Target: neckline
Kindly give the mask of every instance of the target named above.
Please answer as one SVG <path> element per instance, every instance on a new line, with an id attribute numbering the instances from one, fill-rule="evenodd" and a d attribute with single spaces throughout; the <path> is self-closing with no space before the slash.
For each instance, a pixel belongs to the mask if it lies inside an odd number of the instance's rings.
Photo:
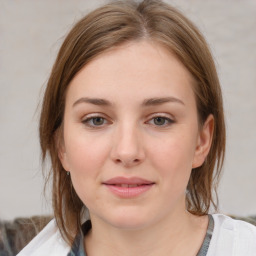
<path id="1" fill-rule="evenodd" d="M 210 214 L 208 214 L 208 216 L 209 220 L 206 234 L 204 240 L 198 253 L 197 252 L 197 256 L 206 256 L 210 245 L 210 243 L 212 236 L 214 228 L 214 220 L 212 215 Z"/>
<path id="2" fill-rule="evenodd" d="M 92 221 L 88 220 L 81 226 L 81 230 L 80 232 L 76 237 L 73 244 L 72 245 L 71 250 L 68 254 L 67 256 L 86 256 L 86 254 L 84 246 L 84 237 L 89 231 L 92 227 L 91 222 Z M 212 216 L 213 215 L 208 214 L 208 216 L 209 220 L 206 234 L 204 240 L 200 249 L 198 253 L 197 252 L 197 256 L 206 256 L 207 254 L 210 243 L 212 237 L 214 226 L 214 220 Z"/>

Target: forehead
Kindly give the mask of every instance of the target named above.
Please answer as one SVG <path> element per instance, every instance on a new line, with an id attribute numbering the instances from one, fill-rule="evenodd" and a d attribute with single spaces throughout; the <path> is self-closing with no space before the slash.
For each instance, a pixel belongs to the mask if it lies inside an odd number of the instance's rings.
<path id="1" fill-rule="evenodd" d="M 159 44 L 146 41 L 130 42 L 112 49 L 99 55 L 90 62 L 74 77 L 69 86 L 67 96 L 67 100 L 77 98 L 82 96 L 105 97 L 110 97 L 118 99 L 124 97 L 131 97 L 132 100 L 136 99 L 141 100 L 145 98 L 155 97 L 170 96 L 185 98 L 194 98 L 193 87 L 193 79 L 190 73 L 174 54 Z"/>

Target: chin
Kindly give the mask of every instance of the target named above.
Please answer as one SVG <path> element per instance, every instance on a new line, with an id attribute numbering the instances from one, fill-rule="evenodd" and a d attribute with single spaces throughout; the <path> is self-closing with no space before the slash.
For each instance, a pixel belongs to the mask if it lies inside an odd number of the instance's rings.
<path id="1" fill-rule="evenodd" d="M 117 221 L 110 223 L 111 224 L 116 228 L 122 230 L 140 230 L 146 228 L 148 225 L 148 223 L 144 221 L 137 220 L 133 219 L 125 219 Z"/>
<path id="2" fill-rule="evenodd" d="M 147 211 L 147 214 L 143 214 L 142 212 L 130 212 L 127 210 L 117 214 L 113 214 L 110 218 L 104 218 L 107 223 L 114 227 L 118 229 L 125 230 L 137 230 L 145 228 L 150 225 L 154 222 L 153 219 L 149 219 L 150 216 Z"/>

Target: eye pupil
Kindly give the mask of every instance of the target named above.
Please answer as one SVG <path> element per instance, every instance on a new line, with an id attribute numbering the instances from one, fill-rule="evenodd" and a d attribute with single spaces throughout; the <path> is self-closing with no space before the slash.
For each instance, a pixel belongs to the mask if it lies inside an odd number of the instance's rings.
<path id="1" fill-rule="evenodd" d="M 154 118 L 154 124 L 157 125 L 164 125 L 165 123 L 165 118 L 161 117 L 158 117 Z"/>
<path id="2" fill-rule="evenodd" d="M 94 119 L 92 120 L 94 125 L 100 125 L 104 124 L 104 119 L 101 117 L 94 117 L 96 118 L 92 118 Z"/>

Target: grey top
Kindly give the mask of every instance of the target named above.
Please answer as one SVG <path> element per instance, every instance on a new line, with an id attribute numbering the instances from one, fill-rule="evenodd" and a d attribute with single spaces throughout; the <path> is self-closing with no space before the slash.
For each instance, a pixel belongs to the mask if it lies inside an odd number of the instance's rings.
<path id="1" fill-rule="evenodd" d="M 214 226 L 214 221 L 212 215 L 208 215 L 209 219 L 209 221 L 207 231 L 202 245 L 197 255 L 198 256 L 206 256 L 207 254 L 210 243 L 212 237 Z"/>

